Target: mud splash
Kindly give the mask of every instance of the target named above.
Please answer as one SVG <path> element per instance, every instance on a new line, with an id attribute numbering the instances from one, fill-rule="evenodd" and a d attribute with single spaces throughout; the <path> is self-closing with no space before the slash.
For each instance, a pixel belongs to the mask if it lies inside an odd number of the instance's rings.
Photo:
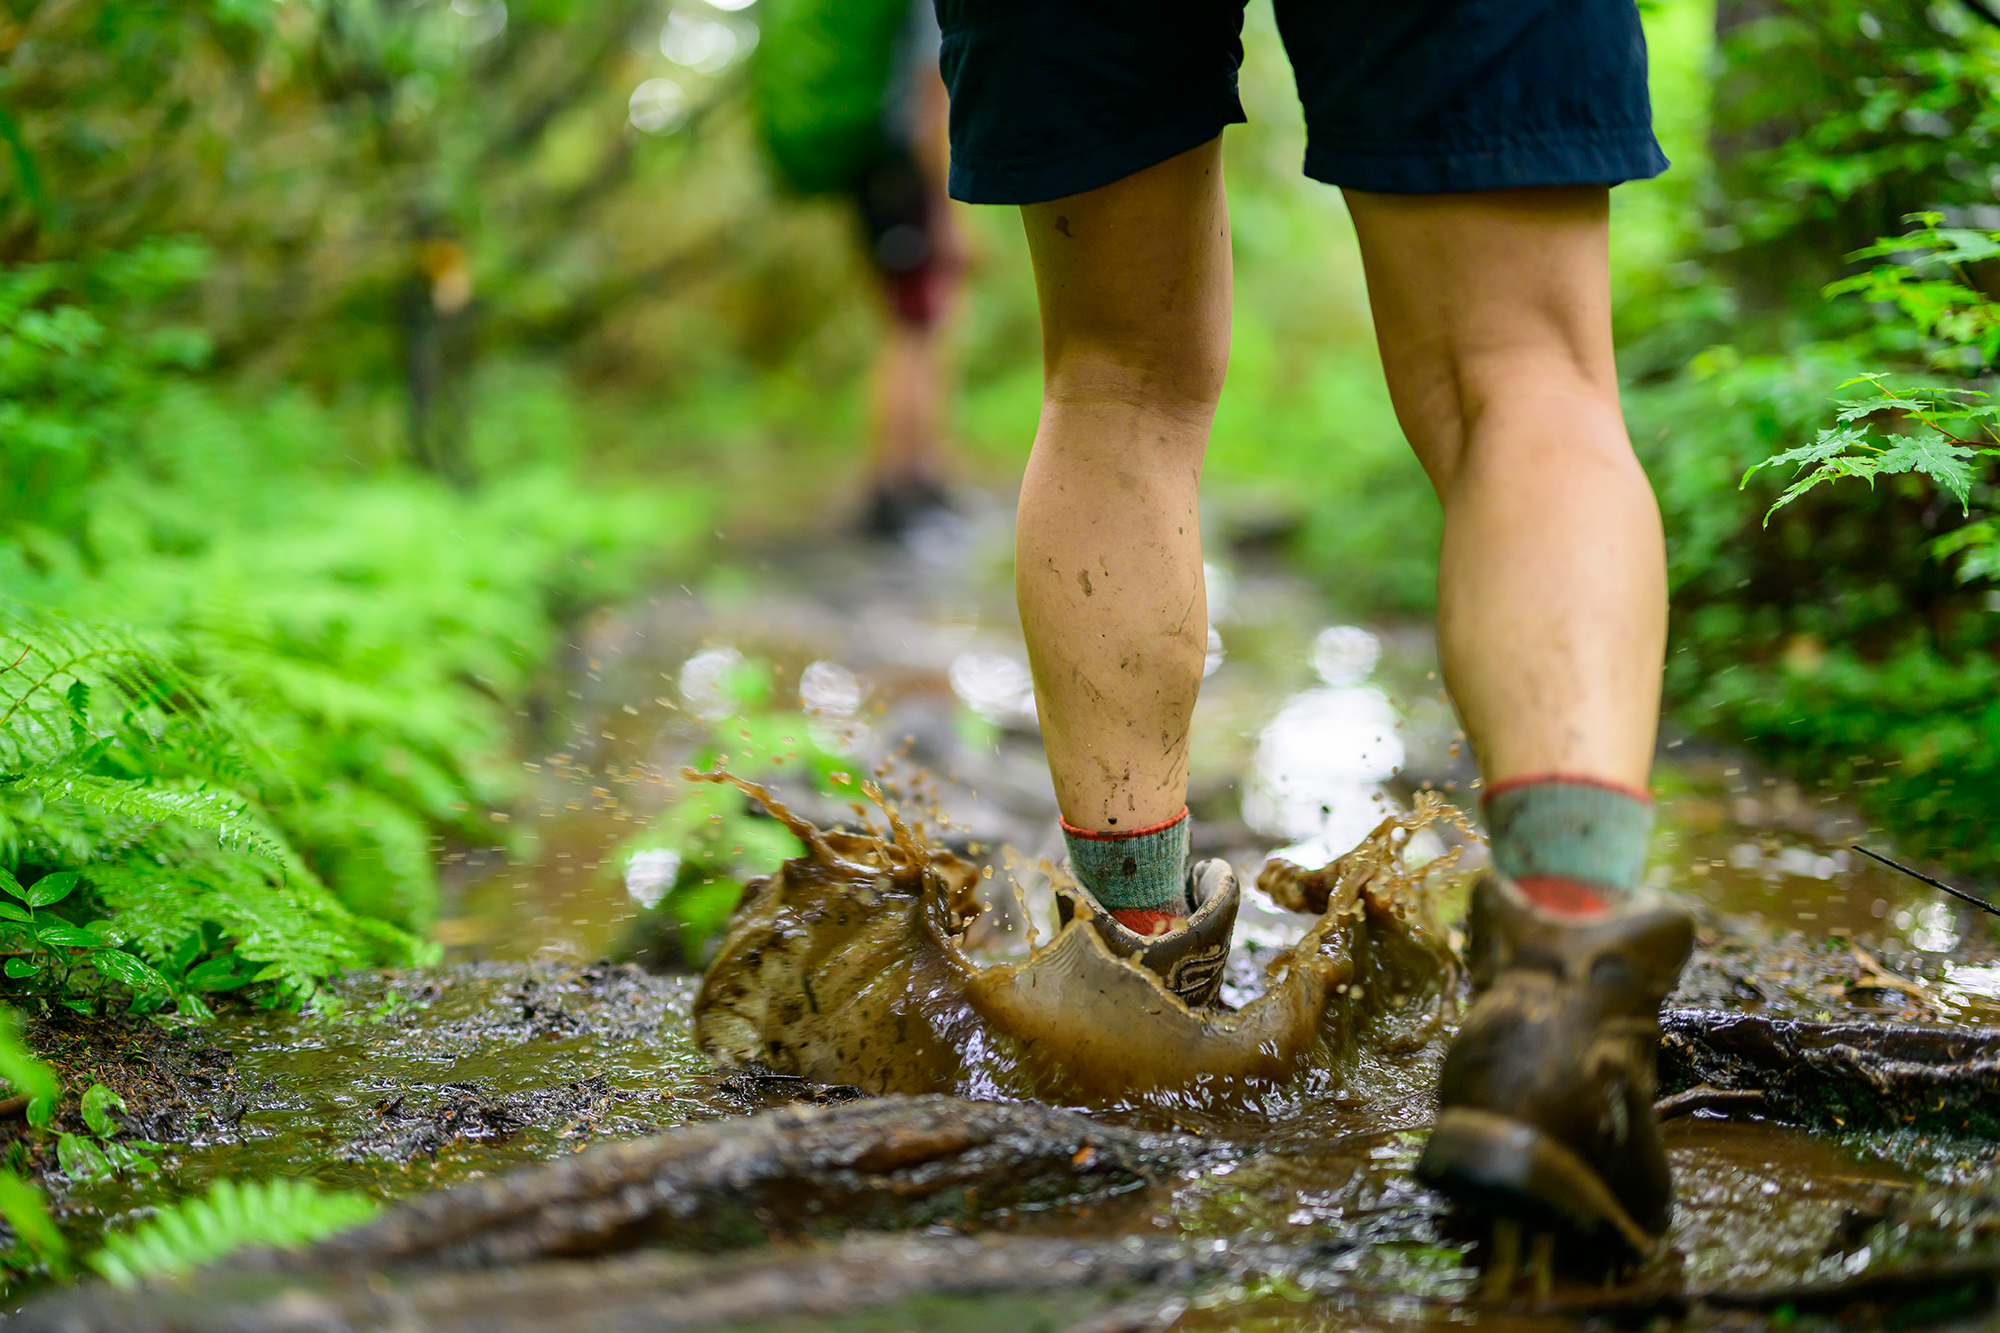
<path id="1" fill-rule="evenodd" d="M 1148 970 L 1112 955 L 1086 921 L 1077 918 L 1024 961 L 981 965 L 967 950 L 967 935 L 985 911 L 973 866 L 927 840 L 891 809 L 889 837 L 820 829 L 789 811 L 761 787 L 726 774 L 688 772 L 690 779 L 732 783 L 765 805 L 809 850 L 747 888 L 694 1005 L 695 1036 L 701 1049 L 724 1068 L 757 1065 L 823 1083 L 856 1085 L 872 1093 L 950 1093 L 973 1097 L 1023 1097 L 1071 1105 L 1194 1108 L 1248 1106 L 1313 1074 L 1333 1079 L 1358 1051 L 1414 1051 L 1442 1035 L 1455 1000 L 1459 972 L 1436 906 L 1457 865 L 1454 852 L 1414 868 L 1401 856 L 1412 832 L 1457 814 L 1426 794 L 1411 812 L 1384 819 L 1356 848 L 1318 871 L 1272 861 L 1257 883 L 1281 908 L 1315 917 L 1265 968 L 1262 993 L 1235 1011 L 1191 1011 Z"/>

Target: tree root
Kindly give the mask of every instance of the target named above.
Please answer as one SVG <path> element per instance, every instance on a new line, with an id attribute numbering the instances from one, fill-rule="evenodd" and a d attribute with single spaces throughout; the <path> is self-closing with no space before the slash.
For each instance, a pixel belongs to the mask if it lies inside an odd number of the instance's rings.
<path id="1" fill-rule="evenodd" d="M 973 1102 L 944 1097 L 887 1097 L 834 1106 L 785 1108 L 748 1118 L 693 1126 L 415 1198 L 376 1220 L 289 1257 L 266 1255 L 261 1263 L 290 1267 L 483 1267 L 564 1255 L 611 1252 L 647 1243 L 713 1251 L 785 1237 L 855 1229 L 901 1229 L 1002 1208 L 1057 1203 L 1123 1191 L 1191 1163 L 1227 1155 L 1230 1149 L 1190 1137 L 1139 1132 L 1037 1104 Z"/>
<path id="2" fill-rule="evenodd" d="M 1719 1092 L 1761 1092 L 1760 1114 L 1817 1129 L 1848 1132 L 1905 1129 L 2000 1138 L 2000 1029 L 1923 1027 L 1865 1022 L 1817 1023 L 1714 1010 L 1673 1010 L 1663 1016 L 1659 1067 L 1662 1090 L 1676 1092 L 1703 1087 Z"/>

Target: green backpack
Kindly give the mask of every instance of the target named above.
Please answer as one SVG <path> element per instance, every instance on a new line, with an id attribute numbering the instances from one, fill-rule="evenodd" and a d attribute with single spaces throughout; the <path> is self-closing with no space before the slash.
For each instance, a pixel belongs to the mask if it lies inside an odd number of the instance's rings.
<path id="1" fill-rule="evenodd" d="M 783 181 L 794 190 L 807 195 L 846 190 L 880 159 L 885 147 L 883 123 L 903 30 L 909 19 L 911 0 L 765 0 L 752 87 L 753 108 L 761 138 Z"/>

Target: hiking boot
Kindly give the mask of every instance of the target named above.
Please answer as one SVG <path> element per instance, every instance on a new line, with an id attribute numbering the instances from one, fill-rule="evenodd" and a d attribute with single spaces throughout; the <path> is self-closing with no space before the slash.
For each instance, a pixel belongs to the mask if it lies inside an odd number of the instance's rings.
<path id="1" fill-rule="evenodd" d="M 1610 1243 L 1632 1260 L 1649 1256 L 1668 1227 L 1671 1197 L 1669 1170 L 1654 1109 L 1659 1010 L 1691 952 L 1694 926 L 1686 911 L 1656 901 L 1593 917 L 1561 916 L 1535 907 L 1507 879 L 1489 870 L 1473 888 L 1468 949 L 1475 1001 L 1446 1055 L 1438 1086 L 1439 1117 L 1415 1172 L 1421 1181 L 1497 1218 L 1494 1249 L 1511 1269 L 1522 1222 Z M 1537 1257 L 1545 1267 L 1555 1241 L 1548 1234 L 1537 1239 Z"/>
<path id="2" fill-rule="evenodd" d="M 1132 959 L 1160 976 L 1168 988 L 1193 1010 L 1213 1005 L 1221 984 L 1240 898 L 1236 876 L 1227 861 L 1214 859 L 1191 864 L 1184 885 L 1184 912 L 1124 913 L 1126 917 L 1153 929 L 1145 934 L 1119 921 L 1081 884 L 1056 886 L 1056 899 L 1059 931 L 1078 915 L 1086 917 L 1115 956 Z"/>

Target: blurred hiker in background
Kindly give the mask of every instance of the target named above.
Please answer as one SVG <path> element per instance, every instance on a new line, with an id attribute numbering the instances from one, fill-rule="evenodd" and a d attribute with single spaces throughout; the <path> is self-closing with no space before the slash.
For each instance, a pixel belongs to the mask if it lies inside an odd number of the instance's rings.
<path id="1" fill-rule="evenodd" d="M 948 100 L 938 69 L 939 31 L 930 0 L 799 0 L 773 16 L 760 48 L 755 94 L 761 135 L 782 180 L 800 194 L 847 194 L 854 199 L 870 264 L 880 280 L 889 322 L 873 371 L 866 530 L 873 536 L 896 537 L 924 515 L 948 507 L 945 431 L 949 376 L 942 349 L 942 326 L 959 284 L 964 258 L 946 194 Z"/>

